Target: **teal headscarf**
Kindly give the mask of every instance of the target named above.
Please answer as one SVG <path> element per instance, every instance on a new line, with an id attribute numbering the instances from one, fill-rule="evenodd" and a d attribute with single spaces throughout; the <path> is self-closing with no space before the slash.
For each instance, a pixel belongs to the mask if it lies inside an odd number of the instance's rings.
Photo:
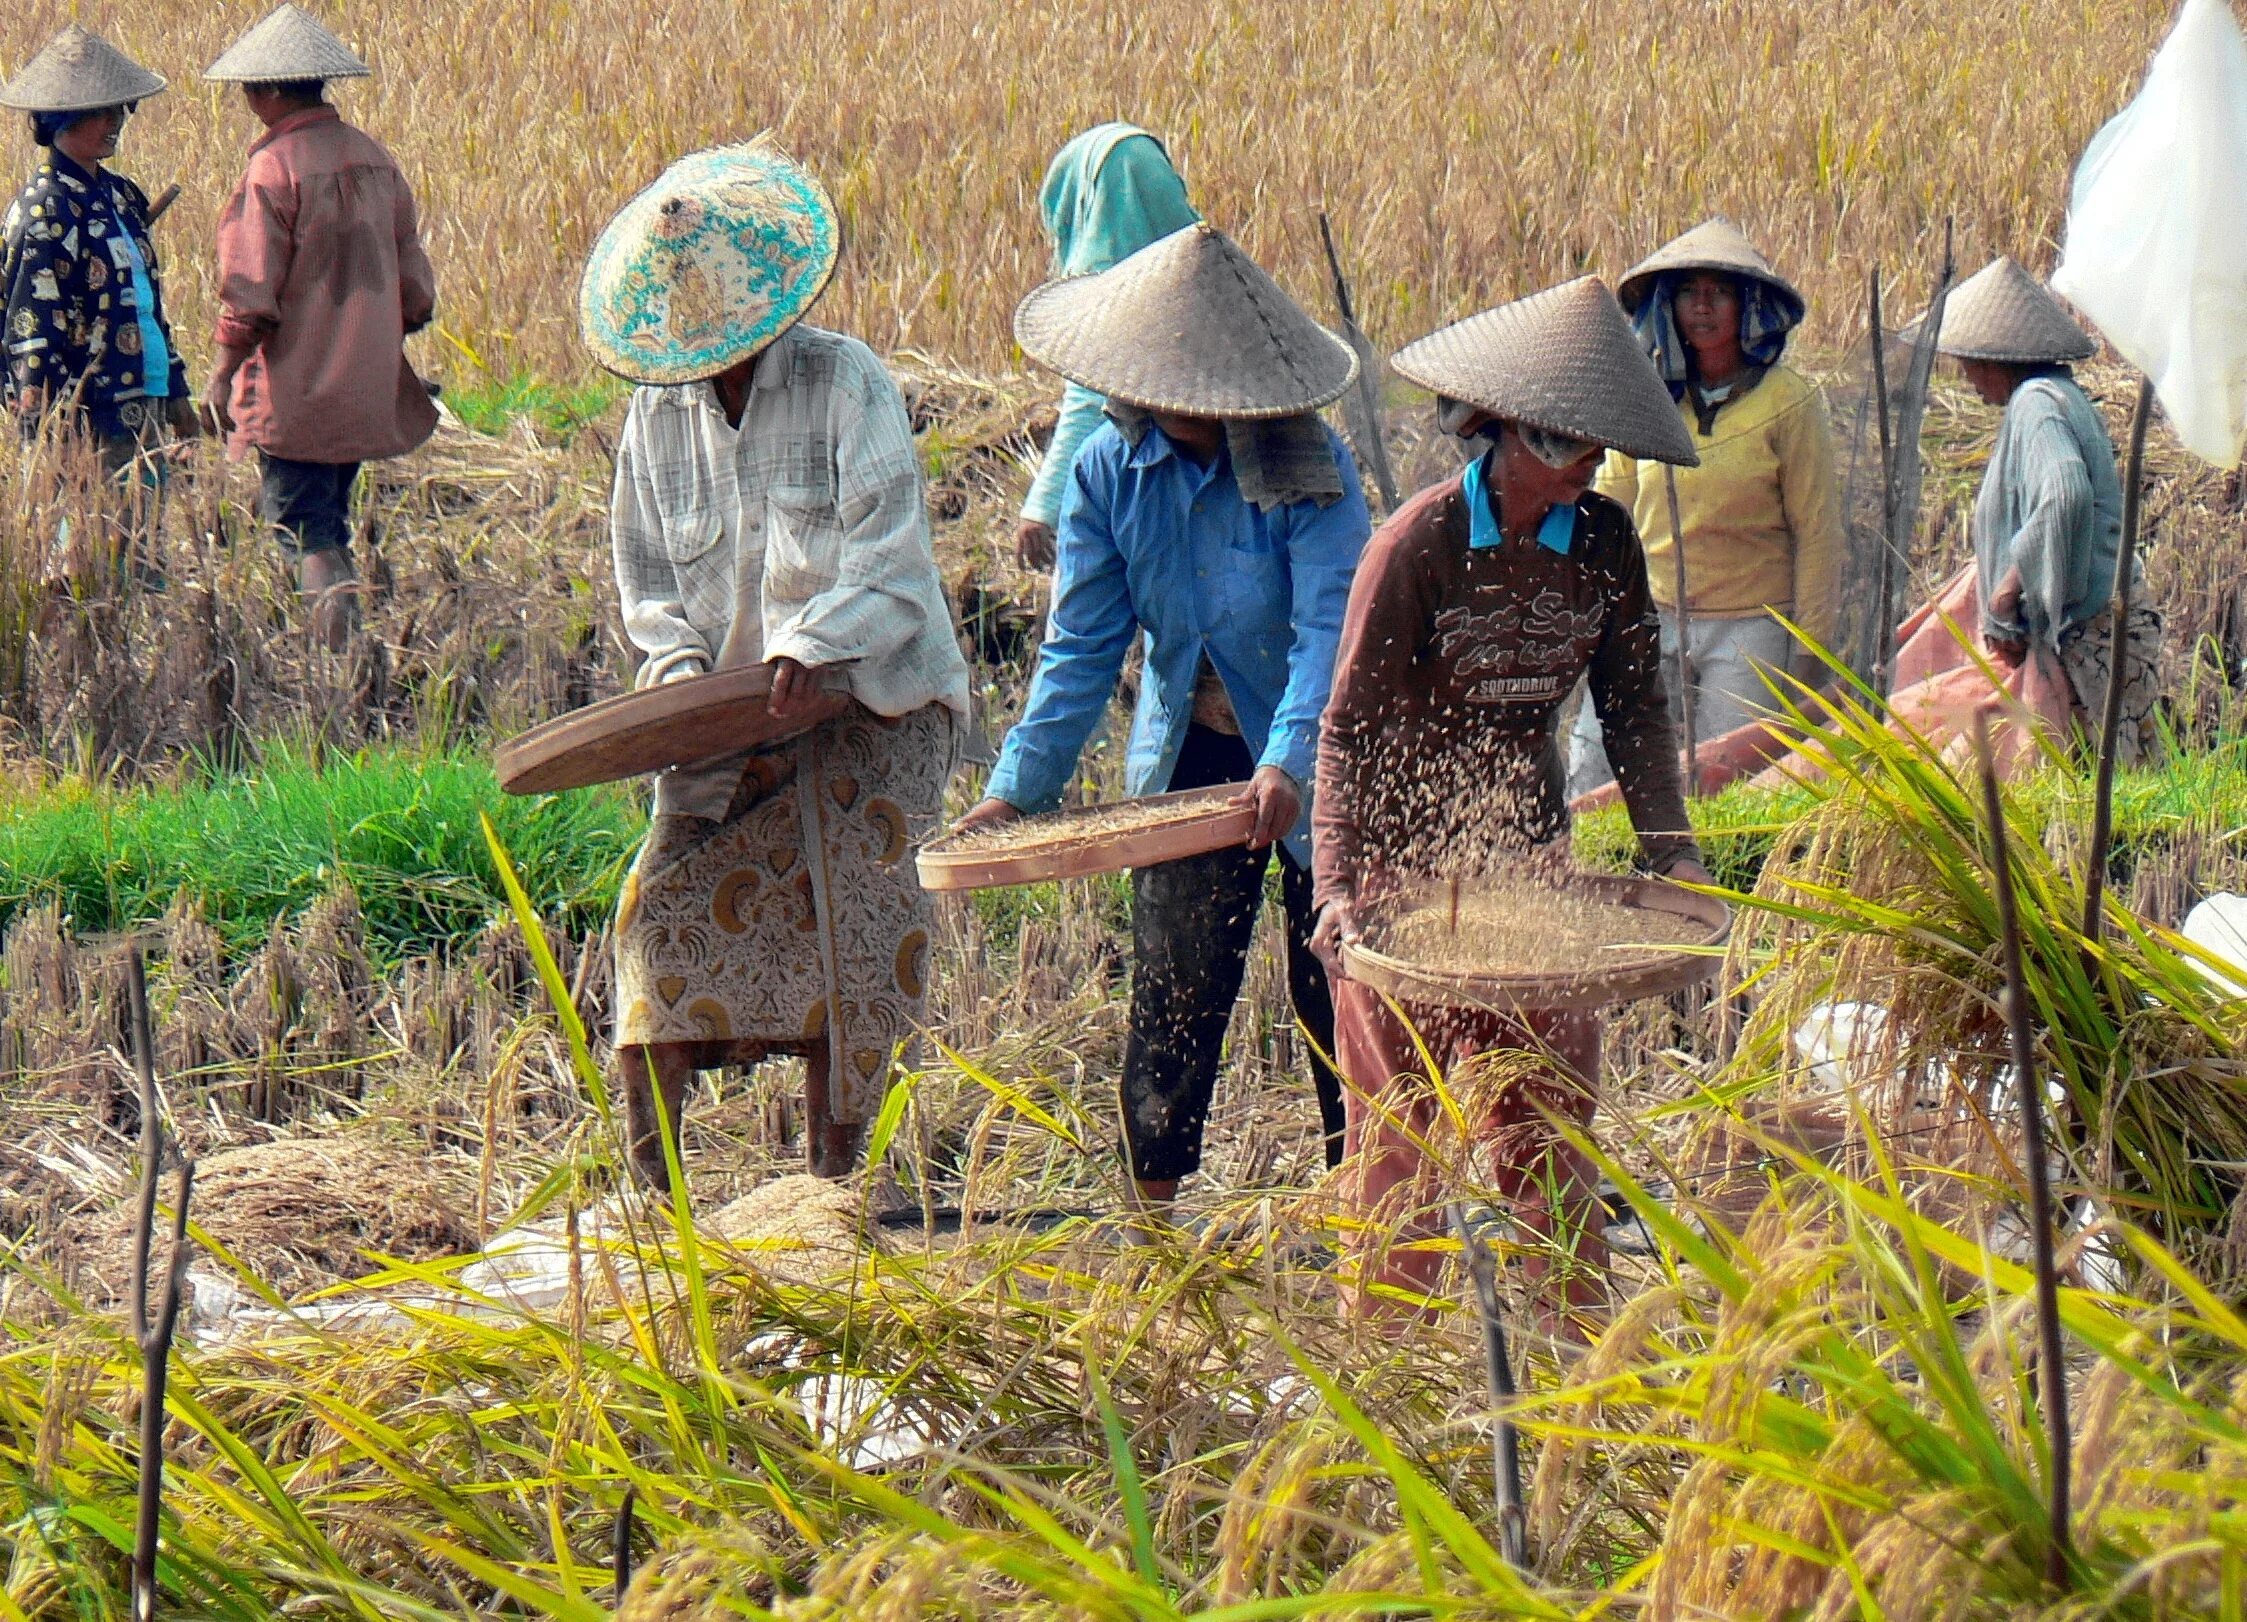
<path id="1" fill-rule="evenodd" d="M 1104 271 L 1140 249 L 1196 222 L 1200 217 L 1188 202 L 1184 184 L 1158 140 L 1130 123 L 1110 121 L 1077 135 L 1054 156 L 1041 187 L 1040 206 L 1047 231 L 1054 244 L 1056 273 L 1078 275 Z M 1050 527 L 1057 525 L 1066 482 L 1079 448 L 1100 425 L 1103 402 L 1099 395 L 1074 383 L 1067 386 L 1053 436 L 1024 504 L 1022 516 Z"/>
<path id="2" fill-rule="evenodd" d="M 1184 183 L 1158 140 L 1139 126 L 1110 121 L 1073 137 L 1053 158 L 1041 187 L 1040 206 L 1047 231 L 1054 244 L 1056 271 L 1065 276 L 1104 271 L 1141 248 L 1196 222 L 1201 216 L 1189 205 Z"/>

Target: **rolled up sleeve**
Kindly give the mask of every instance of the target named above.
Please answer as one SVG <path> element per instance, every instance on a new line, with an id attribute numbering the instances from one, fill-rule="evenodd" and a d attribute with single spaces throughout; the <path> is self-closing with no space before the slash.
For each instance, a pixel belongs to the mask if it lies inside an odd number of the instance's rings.
<path id="1" fill-rule="evenodd" d="M 1006 737 L 985 793 L 1027 813 L 1056 809 L 1085 744 L 1112 693 L 1137 624 L 1124 560 L 1109 523 L 1110 492 L 1106 466 L 1089 467 L 1081 459 L 1073 472 L 1058 534 L 1055 591 L 1039 663 L 1024 714 Z"/>
<path id="2" fill-rule="evenodd" d="M 1073 382 L 1065 390 L 1055 428 L 1023 506 L 1020 517 L 1050 527 L 1056 527 L 1076 458 L 1086 440 L 1102 424 L 1104 400 L 1100 394 Z"/>
<path id="3" fill-rule="evenodd" d="M 255 348 L 280 324 L 282 294 L 292 265 L 296 197 L 287 177 L 266 155 L 260 154 L 221 214 L 217 234 L 219 316 L 216 335 L 221 345 L 234 348 Z"/>
<path id="4" fill-rule="evenodd" d="M 646 657 L 637 675 L 636 686 L 652 686 L 677 675 L 697 673 L 711 667 L 713 651 L 687 618 L 680 582 L 665 546 L 644 444 L 641 407 L 636 401 L 620 441 L 611 505 L 612 550 L 625 634 Z"/>
<path id="5" fill-rule="evenodd" d="M 1838 648 L 1842 565 L 1846 546 L 1834 446 L 1823 395 L 1814 387 L 1777 425 L 1781 504 L 1794 545 L 1794 621 L 1806 637 L 1831 652 Z"/>
<path id="6" fill-rule="evenodd" d="M 843 530 L 833 586 L 809 599 L 771 632 L 765 650 L 768 658 L 789 657 L 809 667 L 886 659 L 922 634 L 929 613 L 923 586 L 935 569 L 921 473 L 902 396 L 878 362 L 854 357 L 837 377 L 830 406 L 837 512 Z"/>
<path id="7" fill-rule="evenodd" d="M 416 206 L 410 190 L 401 177 L 397 185 L 394 209 L 395 248 L 399 272 L 401 316 L 405 333 L 414 333 L 428 325 L 435 313 L 436 289 L 433 269 L 423 246 Z"/>

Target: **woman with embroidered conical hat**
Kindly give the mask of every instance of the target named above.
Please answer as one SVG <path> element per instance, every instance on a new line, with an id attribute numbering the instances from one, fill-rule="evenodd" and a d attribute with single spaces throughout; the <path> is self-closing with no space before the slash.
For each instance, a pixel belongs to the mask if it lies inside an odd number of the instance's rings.
<path id="1" fill-rule="evenodd" d="M 1277 844 L 1291 998 L 1319 1056 L 1331 1052 L 1332 1010 L 1324 974 L 1310 947 L 1308 794 L 1344 601 L 1371 522 L 1352 458 L 1316 413 L 1354 379 L 1355 359 L 1224 234 L 1197 222 L 1097 273 L 1047 283 L 1018 309 L 1015 334 L 1028 355 L 1104 398 L 1106 418 L 1076 456 L 1061 510 L 1057 568 L 1047 633 L 1026 706 L 965 829 L 1057 808 L 1136 637 L 1146 659 L 1126 760 L 1125 791 L 1134 796 L 1235 782 L 1257 814 L 1250 845 L 1134 871 L 1134 967 L 1129 1034 L 1121 1081 L 1124 1131 L 1135 1190 L 1144 1209 L 1162 1210 L 1197 1167 L 1222 1047 Z M 1339 1151 L 1341 1091 L 1323 1058 L 1312 1063 L 1331 1154 Z"/>
<path id="2" fill-rule="evenodd" d="M 1605 1251 L 1591 1166 L 1545 1127 L 1537 1105 L 1581 1122 L 1592 1113 L 1600 1026 L 1592 1014 L 1499 1015 L 1407 1005 L 1408 1028 L 1377 991 L 1347 978 L 1338 947 L 1355 937 L 1357 908 L 1403 880 L 1473 880 L 1563 860 L 1569 829 L 1556 717 L 1581 678 L 1605 732 L 1648 869 L 1705 883 L 1686 815 L 1646 560 L 1627 508 L 1591 489 L 1602 452 L 1691 467 L 1696 446 L 1610 292 L 1587 277 L 1472 317 L 1407 346 L 1391 362 L 1400 375 L 1435 392 L 1446 427 L 1487 447 L 1462 475 L 1424 491 L 1391 515 L 1369 545 L 1352 590 L 1319 752 L 1315 831 L 1317 942 L 1335 983 L 1338 1057 L 1350 1087 L 1349 1146 L 1366 1223 L 1362 1283 L 1432 1292 L 1441 1257 L 1426 1246 L 1443 1189 L 1423 1146 L 1441 1116 L 1422 1047 L 1454 1089 L 1495 1072 L 1504 1081 L 1477 1120 L 1474 1145 L 1523 1226 L 1547 1234 L 1574 1262 L 1546 1286 L 1552 1313 L 1591 1308 L 1604 1296 Z"/>
<path id="3" fill-rule="evenodd" d="M 205 395 L 235 457 L 257 452 L 261 465 L 260 512 L 296 570 L 316 638 L 337 650 L 347 645 L 356 621 L 350 506 L 362 463 L 402 455 L 424 442 L 438 422 L 434 404 L 404 355 L 403 340 L 433 319 L 436 289 L 407 180 L 384 146 L 343 120 L 325 96 L 329 81 L 367 76 L 371 70 L 352 50 L 300 7 L 284 2 L 205 70 L 206 80 L 240 84 L 245 103 L 263 129 L 218 223 L 217 358 Z"/>
<path id="4" fill-rule="evenodd" d="M 153 522 L 153 501 L 141 499 L 163 472 L 156 453 L 167 429 L 190 437 L 198 430 L 185 374 L 164 312 L 160 269 L 150 233 L 148 197 L 135 183 L 106 166 L 137 103 L 162 91 L 167 83 L 91 32 L 71 23 L 0 91 L 0 105 L 25 110 L 44 154 L 37 171 L 0 221 L 0 297 L 7 367 L 0 385 L 26 427 L 58 408 L 94 438 L 110 473 L 131 479 L 141 511 L 129 528 L 144 532 Z"/>
<path id="5" fill-rule="evenodd" d="M 684 157 L 616 215 L 591 251 L 579 293 L 582 336 L 603 366 L 637 384 L 618 442 L 610 522 L 625 631 L 642 654 L 639 687 L 761 662 L 774 672 L 769 707 L 777 717 L 810 702 L 823 679 L 848 689 L 844 712 L 783 745 L 661 773 L 650 831 L 621 897 L 616 928 L 615 1044 L 636 1172 L 653 1187 L 669 1186 L 664 1133 L 675 1151 L 692 1074 L 790 1053 L 804 1058 L 810 1169 L 836 1177 L 856 1166 L 862 1129 L 921 1023 L 933 922 L 910 852 L 931 830 L 959 753 L 969 684 L 934 560 L 920 463 L 899 388 L 866 344 L 801 320 L 833 274 L 840 248 L 836 213 L 813 175 L 762 141 Z"/>
<path id="6" fill-rule="evenodd" d="M 1111 120 L 1076 135 L 1055 154 L 1045 174 L 1039 197 L 1042 222 L 1053 247 L 1055 273 L 1061 277 L 1104 271 L 1140 249 L 1198 220 L 1182 179 L 1158 138 L 1135 125 Z M 1103 419 L 1101 397 L 1078 383 L 1065 388 L 1052 436 L 1024 502 L 1015 536 L 1017 559 L 1025 569 L 1052 568 L 1062 500 L 1077 452 Z"/>
<path id="7" fill-rule="evenodd" d="M 2071 363 L 2093 356 L 2097 346 L 2046 288 L 2010 257 L 2000 257 L 1957 288 L 1946 303 L 1937 351 L 1956 360 L 1979 397 L 2004 411 L 1974 509 L 1971 576 L 1938 596 L 1952 617 L 1978 631 L 1982 652 L 2018 680 L 2024 663 L 2049 661 L 2063 677 L 2077 728 L 2094 733 L 2105 702 L 2114 649 L 2111 609 L 2119 557 L 2123 493 L 2105 423 L 2072 374 Z M 2134 761 L 2152 746 L 2159 696 L 2160 615 L 2134 590 L 2127 638 L 2121 759 Z M 1922 613 L 1912 625 L 1918 635 L 1897 656 L 1899 685 L 1933 674 L 1954 650 L 1938 615 Z"/>
<path id="8" fill-rule="evenodd" d="M 1784 615 L 1821 647 L 1836 646 L 1845 542 L 1833 445 L 1821 391 L 1783 358 L 1788 336 L 1804 317 L 1804 301 L 1731 221 L 1717 216 L 1665 245 L 1626 274 L 1616 292 L 1673 399 L 1700 461 L 1675 475 L 1681 524 L 1695 739 L 1703 743 L 1748 724 L 1773 703 L 1765 671 L 1817 679 L 1826 667 L 1796 643 L 1775 615 Z M 1643 542 L 1673 672 L 1679 620 L 1676 605 L 1677 560 L 1665 474 L 1657 463 L 1617 453 L 1606 458 L 1595 487 L 1630 510 Z M 1571 795 L 1591 792 L 1611 779 L 1596 718 L 1580 709 L 1571 749 Z"/>

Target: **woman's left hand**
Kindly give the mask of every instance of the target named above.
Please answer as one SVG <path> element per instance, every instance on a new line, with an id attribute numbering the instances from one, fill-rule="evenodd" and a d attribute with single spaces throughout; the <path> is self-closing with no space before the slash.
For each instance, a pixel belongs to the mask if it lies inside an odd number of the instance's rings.
<path id="1" fill-rule="evenodd" d="M 1716 881 L 1700 861 L 1690 856 L 1674 863 L 1663 876 L 1676 882 L 1715 888 Z"/>

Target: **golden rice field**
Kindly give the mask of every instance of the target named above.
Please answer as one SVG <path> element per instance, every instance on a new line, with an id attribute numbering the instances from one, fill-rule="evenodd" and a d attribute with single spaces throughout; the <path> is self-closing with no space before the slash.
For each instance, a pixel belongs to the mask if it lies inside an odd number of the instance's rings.
<path id="1" fill-rule="evenodd" d="M 2063 760 L 2005 792 L 2026 1004 L 2060 1132 L 2059 1353 L 2038 1342 L 1989 832 L 1972 775 L 1851 709 L 1815 733 L 1816 783 L 1699 800 L 1693 815 L 1737 912 L 1717 994 L 1635 1004 L 1610 1020 L 1593 1146 L 1613 1184 L 1614 1306 L 1588 1347 L 1545 1334 L 1523 1269 L 1551 1256 L 1462 1135 L 1507 1074 L 1451 1076 L 1428 1147 L 1497 1272 L 1513 1397 L 1495 1390 L 1465 1268 L 1428 1313 L 1357 1311 L 1358 1213 L 1324 1168 L 1272 920 L 1263 924 L 1184 1224 L 1135 1229 L 1115 1149 L 1130 932 L 1120 880 L 946 898 L 921 1055 L 874 1123 L 867 1175 L 814 1185 L 801 1166 L 801 1075 L 788 1062 L 696 1087 L 685 1123 L 691 1210 L 631 1192 L 606 1082 L 607 918 L 645 810 L 636 788 L 503 802 L 485 767 L 491 740 L 628 679 L 604 553 L 612 399 L 590 433 L 444 431 L 370 480 L 365 635 L 343 660 L 306 645 L 281 560 L 258 543 L 245 470 L 204 454 L 174 480 L 161 595 L 96 566 L 84 469 L 0 457 L 0 1622 L 103 1622 L 129 1614 L 146 1358 L 125 1327 L 141 1114 L 125 1042 L 127 932 L 146 941 L 163 1120 L 197 1170 L 190 1292 L 164 1410 L 157 1614 L 215 1618 L 1187 1622 L 1362 1616 L 1741 1622 L 2180 1622 L 2247 1613 L 2247 1008 L 2170 927 L 2208 890 L 2247 890 L 2239 487 L 2153 441 L 2148 580 L 2178 654 L 2172 759 L 2122 777 L 2107 929 L 2081 929 L 2091 785 Z M 379 70 L 337 100 L 396 150 L 423 197 L 444 306 L 415 354 L 462 408 L 499 378 L 583 379 L 572 308 L 577 263 L 610 211 L 682 150 L 772 127 L 831 183 L 853 244 L 822 317 L 893 353 L 922 437 L 938 549 L 995 716 L 1019 699 L 1035 583 L 999 557 L 1047 392 L 1008 343 L 1010 309 L 1046 268 L 1034 197 L 1048 153 L 1086 123 L 1125 115 L 1166 134 L 1202 206 L 1323 311 L 1315 212 L 1332 211 L 1377 342 L 1587 268 L 1610 273 L 1710 210 L 1740 217 L 1813 298 L 1812 351 L 1847 343 L 1875 260 L 1916 300 L 1950 218 L 1967 268 L 2000 249 L 2049 263 L 2074 153 L 2131 91 L 2168 14 L 2149 0 L 1491 3 L 1021 4 L 315 0 Z M 120 168 L 186 195 L 162 227 L 173 313 L 192 360 L 207 357 L 210 231 L 254 122 L 195 75 L 268 1 L 98 0 L 77 13 L 175 81 L 128 132 Z M 1922 576 L 1950 567 L 1995 417 L 1945 376 L 1933 393 Z M 2068 1391 L 2073 1511 L 2055 1540 L 2046 1370 Z M 35 0 L 0 13 L 0 69 L 13 70 L 64 18 Z M 1578 826 L 1587 866 L 1628 861 L 1626 826 L 1612 813 Z M 1391 449 L 1416 479 L 1449 455 L 1400 410 Z M 1494 1453 L 1501 1413 L 1519 1437 L 1521 1504 Z M 2126 379 L 2105 365 L 2086 377 L 2115 424 Z"/>
<path id="2" fill-rule="evenodd" d="M 1329 209 L 1358 277 L 1373 336 L 1392 346 L 1449 316 L 1588 270 L 1615 275 L 1652 244 L 1717 209 L 1738 217 L 1807 288 L 1819 347 L 1856 330 L 1866 268 L 1877 259 L 1920 289 L 1949 217 L 1968 265 L 2001 250 L 2044 264 L 2055 249 L 2073 154 L 2125 97 L 2170 11 L 2155 0 L 1788 0 L 1669 0 L 1500 6 L 1487 0 L 1099 0 L 1068 6 L 965 0 L 672 0 L 422 0 L 313 8 L 372 60 L 378 77 L 340 90 L 341 107 L 394 148 L 424 200 L 442 289 L 441 334 L 422 341 L 424 365 L 462 386 L 483 366 L 562 379 L 585 369 L 574 339 L 574 286 L 584 250 L 613 209 L 681 152 L 771 128 L 825 177 L 845 213 L 851 247 L 824 315 L 884 349 L 914 347 L 985 369 L 1011 364 L 1010 309 L 1047 268 L 1034 202 L 1047 155 L 1081 126 L 1123 116 L 1166 135 L 1203 209 L 1323 309 L 1315 213 Z M 187 191 L 165 230 L 176 318 L 188 335 L 207 331 L 209 233 L 255 127 L 239 104 L 197 76 L 265 0 L 103 0 L 71 9 L 174 82 L 129 131 L 119 164 L 155 191 L 176 178 Z M 31 0 L 0 15 L 0 62 L 13 71 L 66 16 L 65 6 Z"/>

